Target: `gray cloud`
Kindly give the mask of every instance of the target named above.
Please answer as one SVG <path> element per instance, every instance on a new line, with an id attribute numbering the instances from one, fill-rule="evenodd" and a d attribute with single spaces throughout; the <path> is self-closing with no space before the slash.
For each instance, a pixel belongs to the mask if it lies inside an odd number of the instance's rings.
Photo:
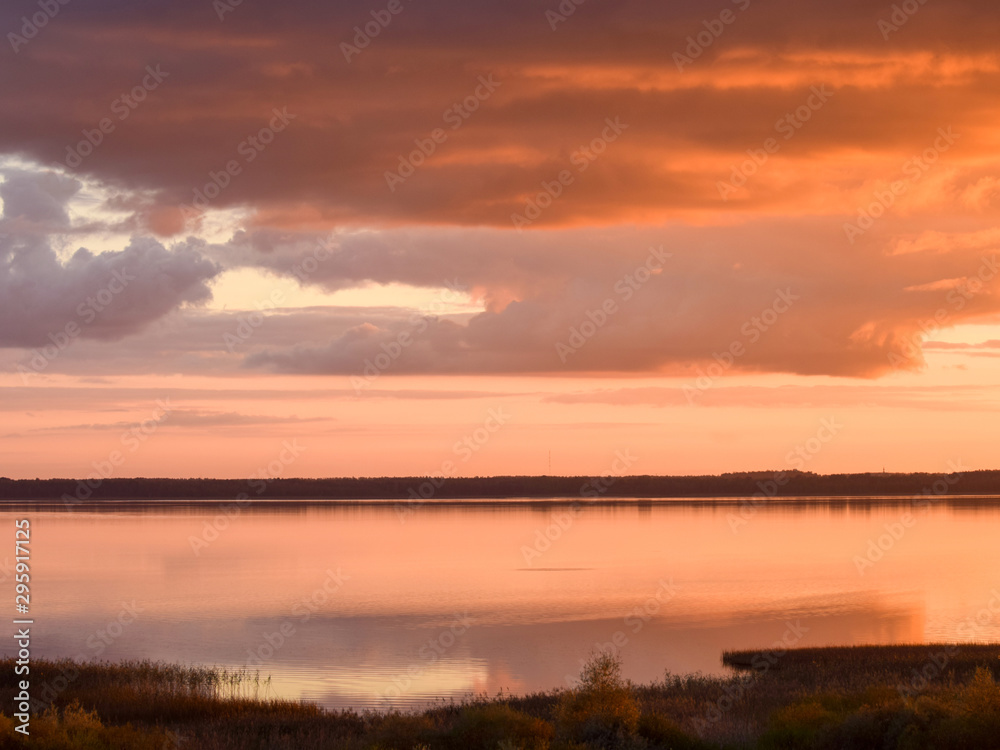
<path id="1" fill-rule="evenodd" d="M 9 172 L 0 188 L 5 213 L 0 221 L 0 347 L 27 347 L 53 345 L 78 338 L 115 340 L 144 329 L 147 325 L 183 305 L 203 303 L 212 297 L 207 283 L 221 271 L 219 266 L 201 255 L 197 247 L 180 244 L 169 250 L 151 237 L 134 237 L 123 251 L 95 253 L 81 246 L 64 262 L 57 256 L 49 232 L 58 227 L 68 227 L 67 202 L 80 190 L 80 181 L 45 172 L 39 173 Z"/>
<path id="2" fill-rule="evenodd" d="M 3 218 L 5 222 L 18 219 L 33 223 L 44 224 L 60 227 L 68 227 L 70 222 L 65 204 L 80 190 L 82 183 L 77 179 L 53 172 L 40 173 L 21 170 L 10 170 L 4 175 L 5 179 L 0 185 L 0 197 L 3 201 Z"/>
<path id="3" fill-rule="evenodd" d="M 933 246 L 901 256 L 878 250 L 911 225 L 906 217 L 873 229 L 863 256 L 846 254 L 842 230 L 835 221 L 814 219 L 766 219 L 730 227 L 599 228 L 531 233 L 516 237 L 491 229 L 406 229 L 335 236 L 332 255 L 316 265 L 304 281 L 330 290 L 372 282 L 438 287 L 456 280 L 486 302 L 486 310 L 465 320 L 425 318 L 408 310 L 382 311 L 324 334 L 320 324 L 301 329 L 296 343 L 248 351 L 246 366 L 283 372 L 354 374 L 371 364 L 395 373 L 660 372 L 693 375 L 737 344 L 744 350 L 725 369 L 874 377 L 896 369 L 913 371 L 924 366 L 921 344 L 929 318 L 939 329 L 996 315 L 1000 301 L 992 280 L 1000 269 L 991 246 L 967 241 L 980 225 L 969 224 L 970 235 L 940 236 Z M 207 251 L 224 264 L 254 266 L 294 276 L 318 246 L 318 237 L 292 233 L 261 232 L 237 236 L 230 244 Z M 635 285 L 655 246 L 672 255 L 657 272 Z M 611 315 L 599 311 L 608 300 L 615 304 Z M 983 279 L 978 287 L 963 285 L 965 279 Z M 958 285 L 939 286 L 942 279 L 957 280 Z"/>

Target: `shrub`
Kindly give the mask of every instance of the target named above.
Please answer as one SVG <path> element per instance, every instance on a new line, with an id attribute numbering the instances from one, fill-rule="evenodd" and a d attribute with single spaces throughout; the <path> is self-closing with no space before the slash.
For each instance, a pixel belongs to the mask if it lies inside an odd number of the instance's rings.
<path id="1" fill-rule="evenodd" d="M 384 716 L 372 733 L 373 738 L 377 746 L 383 750 L 412 750 L 418 743 L 431 741 L 436 731 L 433 723 L 427 716 L 410 715 L 398 713 L 391 713 Z"/>
<path id="2" fill-rule="evenodd" d="M 12 717 L 0 714 L 0 749 L 28 747 L 44 750 L 162 750 L 168 737 L 160 730 L 141 731 L 129 725 L 108 727 L 103 725 L 96 712 L 88 712 L 75 703 L 66 707 L 61 714 L 52 707 L 30 721 L 30 735 L 27 740 L 15 730 L 16 723 Z"/>
<path id="3" fill-rule="evenodd" d="M 515 748 L 519 750 L 546 750 L 554 733 L 552 727 L 541 719 L 532 717 L 503 704 L 468 707 L 463 711 L 449 733 L 449 745 L 457 750 L 465 750 L 469 748 L 496 748 L 500 746 Z"/>
<path id="4" fill-rule="evenodd" d="M 813 747 L 821 730 L 836 723 L 836 716 L 830 711 L 822 706 L 817 699 L 780 709 L 772 717 L 769 729 L 761 739 L 760 747 L 766 750 L 795 750 Z"/>
<path id="5" fill-rule="evenodd" d="M 639 719 L 637 729 L 638 736 L 647 741 L 651 747 L 662 748 L 668 748 L 672 750 L 699 750 L 708 746 L 705 743 L 686 734 L 677 724 L 661 714 L 649 713 L 643 713 Z"/>
<path id="6" fill-rule="evenodd" d="M 991 672 L 983 667 L 977 667 L 971 681 L 962 691 L 961 697 L 967 711 L 975 715 L 992 714 L 1000 712 L 1000 689 L 996 684 Z"/>
<path id="7" fill-rule="evenodd" d="M 622 679 L 620 660 L 609 654 L 594 654 L 581 670 L 581 684 L 578 689 L 569 691 L 563 695 L 558 710 L 557 722 L 561 735 L 572 741 L 581 741 L 600 748 L 616 748 L 625 747 L 630 737 L 634 736 L 638 725 L 640 712 L 631 686 Z"/>

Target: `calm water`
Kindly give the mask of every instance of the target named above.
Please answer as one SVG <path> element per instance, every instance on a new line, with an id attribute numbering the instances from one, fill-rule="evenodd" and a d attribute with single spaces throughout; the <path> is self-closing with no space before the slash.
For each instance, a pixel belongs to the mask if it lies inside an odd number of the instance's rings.
<path id="1" fill-rule="evenodd" d="M 504 690 L 523 692 L 563 686 L 596 645 L 617 650 L 628 676 L 639 682 L 660 678 L 665 671 L 719 673 L 724 649 L 770 646 L 781 639 L 801 645 L 1000 640 L 1000 618 L 974 620 L 1000 587 L 1000 510 L 991 505 L 964 507 L 942 504 L 914 511 L 910 528 L 899 525 L 909 505 L 850 503 L 764 507 L 734 533 L 732 505 L 653 504 L 585 508 L 574 516 L 554 505 L 421 507 L 403 520 L 391 506 L 266 508 L 244 511 L 216 536 L 205 529 L 219 511 L 215 506 L 69 513 L 33 511 L 0 513 L 12 541 L 15 516 L 32 519 L 34 648 L 37 656 L 95 659 L 143 658 L 236 667 L 250 662 L 272 677 L 271 693 L 337 707 L 412 706 L 433 699 Z M 880 535 L 887 551 L 861 575 L 857 560 Z M 540 535 L 547 527 L 554 539 L 547 548 Z"/>

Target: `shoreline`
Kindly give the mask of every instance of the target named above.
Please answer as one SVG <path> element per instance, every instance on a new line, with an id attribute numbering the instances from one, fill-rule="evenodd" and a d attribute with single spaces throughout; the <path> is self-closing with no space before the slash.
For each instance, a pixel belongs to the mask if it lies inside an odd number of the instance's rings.
<path id="1" fill-rule="evenodd" d="M 190 498 L 176 497 L 148 498 L 107 498 L 69 501 L 56 497 L 0 498 L 0 511 L 7 509 L 28 509 L 46 511 L 84 511 L 161 508 L 189 508 L 210 507 L 222 504 L 236 504 L 246 510 L 270 508 L 368 508 L 391 509 L 399 507 L 414 511 L 441 508 L 526 508 L 579 506 L 584 508 L 647 507 L 738 507 L 744 505 L 780 507 L 842 506 L 877 507 L 881 506 L 944 505 L 955 507 L 1000 507 L 1000 495 L 993 494 L 947 495 L 932 497 L 910 494 L 876 496 L 861 494 L 857 495 L 774 496 L 764 497 L 749 495 L 681 497 L 606 497 L 597 499 L 559 496 L 498 497 L 430 499 L 417 502 L 410 499 L 393 497 L 328 498 L 302 497 L 241 499 L 221 497 Z"/>
<path id="2" fill-rule="evenodd" d="M 909 739 L 905 747 L 995 747 L 1000 733 L 1000 643 L 932 643 L 726 652 L 721 659 L 744 666 L 731 676 L 665 675 L 660 681 L 638 685 L 621 678 L 619 661 L 612 655 L 591 655 L 576 686 L 526 695 L 477 695 L 414 712 L 326 710 L 316 704 L 269 697 L 269 680 L 254 672 L 149 662 L 77 663 L 70 660 L 34 660 L 31 665 L 32 741 L 60 736 L 66 748 L 109 746 L 123 749 L 156 747 L 271 748 L 370 750 L 376 748 L 470 750 L 509 747 L 556 750 L 625 747 L 700 750 L 898 746 L 901 737 Z M 0 695 L 9 707 L 18 688 L 10 656 L 0 666 Z M 10 707 L 0 717 L 0 742 L 16 740 Z"/>
<path id="3" fill-rule="evenodd" d="M 242 503 L 263 502 L 302 502 L 350 503 L 398 501 L 412 506 L 448 502 L 458 503 L 550 501 L 591 503 L 610 502 L 732 502 L 750 498 L 763 501 L 832 502 L 853 499 L 974 498 L 979 501 L 1000 499 L 1000 471 L 957 471 L 948 473 L 864 474 L 817 474 L 792 470 L 742 472 L 713 475 L 507 476 L 473 477 L 443 476 L 350 477 L 307 478 L 281 477 L 279 471 L 262 470 L 246 479 L 116 477 L 96 472 L 84 478 L 20 479 L 0 478 L 0 502 L 64 502 L 71 505 L 99 501 L 166 502 L 217 500 Z"/>

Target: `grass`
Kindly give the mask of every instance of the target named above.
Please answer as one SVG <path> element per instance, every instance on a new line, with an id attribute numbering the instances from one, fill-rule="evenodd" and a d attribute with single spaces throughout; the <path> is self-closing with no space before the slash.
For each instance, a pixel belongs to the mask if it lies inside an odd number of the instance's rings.
<path id="1" fill-rule="evenodd" d="M 896 646 L 790 650 L 782 655 L 768 652 L 731 652 L 723 658 L 735 671 L 730 677 L 665 675 L 661 681 L 638 686 L 622 678 L 618 660 L 606 655 L 593 655 L 582 671 L 578 688 L 521 696 L 478 697 L 459 704 L 442 704 L 418 714 L 323 710 L 310 704 L 268 699 L 268 683 L 258 673 L 142 662 L 78 664 L 68 661 L 32 662 L 32 696 L 46 700 L 33 711 L 29 741 L 16 732 L 11 710 L 16 692 L 13 660 L 0 660 L 0 749 L 26 747 L 113 750 L 190 748 L 194 749 L 341 750 L 682 750 L 831 750 L 848 747 L 887 750 L 1000 748 L 1000 645 Z"/>

